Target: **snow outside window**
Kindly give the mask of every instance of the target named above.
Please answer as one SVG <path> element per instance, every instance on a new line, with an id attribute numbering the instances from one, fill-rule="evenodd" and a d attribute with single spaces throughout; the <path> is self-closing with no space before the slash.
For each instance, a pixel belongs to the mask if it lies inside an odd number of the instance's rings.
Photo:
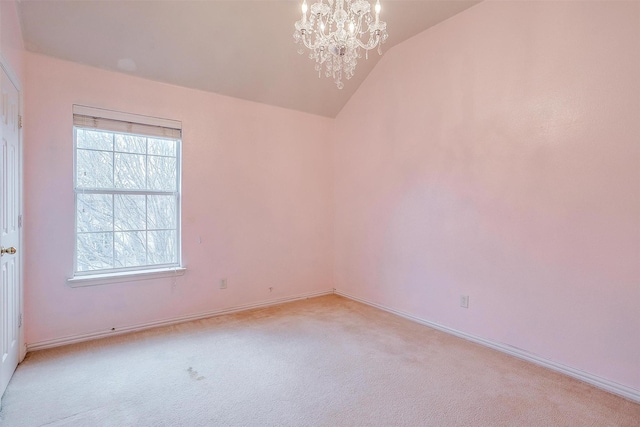
<path id="1" fill-rule="evenodd" d="M 180 263 L 180 175 L 181 129 L 180 122 L 74 106 L 74 125 L 76 232 L 75 276 L 179 267 Z"/>

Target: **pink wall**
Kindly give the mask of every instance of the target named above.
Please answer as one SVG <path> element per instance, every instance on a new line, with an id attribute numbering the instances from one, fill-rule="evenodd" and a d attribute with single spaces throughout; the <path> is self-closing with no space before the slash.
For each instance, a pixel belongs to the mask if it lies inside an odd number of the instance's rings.
<path id="1" fill-rule="evenodd" d="M 2 0 L 0 3 L 0 51 L 9 63 L 12 70 L 21 81 L 20 83 L 24 85 L 23 78 L 24 45 L 22 38 L 17 8 L 15 1 L 11 0 Z"/>
<path id="2" fill-rule="evenodd" d="M 338 290 L 471 334 L 497 341 L 636 389 L 640 387 L 640 2 L 484 2 L 389 50 L 335 121 L 335 248 L 335 285 Z M 461 293 L 471 296 L 468 310 L 458 306 Z"/>
<path id="3" fill-rule="evenodd" d="M 158 83 L 28 53 L 24 65 L 25 85 L 26 265 L 25 313 L 28 343 L 103 330 L 321 290 L 337 289 L 466 332 L 506 344 L 640 390 L 640 231 L 640 4 L 631 2 L 485 2 L 390 50 L 335 121 L 300 113 Z M 71 105 L 76 103 L 184 121 L 183 167 L 183 253 L 188 272 L 177 280 L 161 279 L 72 289 L 65 284 L 73 269 L 73 217 Z M 2 1 L 2 50 L 19 74 L 23 73 L 21 40 L 16 39 L 15 3 Z M 470 309 L 459 308 L 459 295 L 470 294 Z M 221 277 L 229 278 L 228 290 L 216 289 Z M 334 147 L 325 143 L 333 135 Z"/>
<path id="4" fill-rule="evenodd" d="M 331 153 L 327 138 L 331 121 L 325 118 L 150 81 L 32 54 L 26 54 L 26 102 L 25 123 L 26 283 L 25 290 L 26 342 L 30 343 L 170 318 L 317 291 L 327 291 L 332 288 L 331 175 Z M 71 107 L 74 103 L 140 114 L 181 120 L 183 124 L 183 183 L 182 228 L 183 258 L 187 271 L 182 278 L 150 280 L 79 288 L 69 288 L 65 280 L 73 274 L 74 234 L 73 152 Z M 218 281 L 228 277 L 228 290 L 218 290 Z"/>

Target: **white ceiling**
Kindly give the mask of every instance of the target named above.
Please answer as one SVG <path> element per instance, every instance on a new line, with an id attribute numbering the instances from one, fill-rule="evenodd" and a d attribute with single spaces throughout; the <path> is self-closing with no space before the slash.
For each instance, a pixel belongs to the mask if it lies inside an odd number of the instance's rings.
<path id="1" fill-rule="evenodd" d="M 212 1 L 175 0 L 171 1 L 97 0 L 74 1 L 66 0 L 19 0 L 18 4 L 25 46 L 30 51 L 110 70 L 123 72 L 145 78 L 334 118 L 379 60 L 378 52 L 370 51 L 368 60 L 360 59 L 353 78 L 345 82 L 344 90 L 337 89 L 332 79 L 323 77 L 319 79 L 313 63 L 306 54 L 299 55 L 292 36 L 294 22 L 300 18 L 300 0 Z M 389 38 L 383 46 L 383 51 L 479 2 L 456 0 L 434 1 L 414 1 L 382 0 L 381 20 L 386 20 Z"/>

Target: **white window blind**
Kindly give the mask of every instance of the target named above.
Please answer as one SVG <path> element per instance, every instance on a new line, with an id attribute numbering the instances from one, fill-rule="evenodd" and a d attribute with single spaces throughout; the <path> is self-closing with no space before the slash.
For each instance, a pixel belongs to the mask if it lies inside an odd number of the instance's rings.
<path id="1" fill-rule="evenodd" d="M 182 135 L 181 122 L 172 120 L 120 112 L 77 105 L 73 105 L 73 125 L 77 127 L 92 129 L 97 129 L 121 133 L 125 133 L 172 139 L 181 139 Z"/>

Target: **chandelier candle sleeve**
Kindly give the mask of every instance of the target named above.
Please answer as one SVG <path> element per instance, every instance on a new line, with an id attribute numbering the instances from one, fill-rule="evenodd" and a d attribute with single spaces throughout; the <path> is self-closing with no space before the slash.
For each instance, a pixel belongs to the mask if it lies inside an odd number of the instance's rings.
<path id="1" fill-rule="evenodd" d="M 362 51 L 368 58 L 368 51 L 377 48 L 380 55 L 382 54 L 381 47 L 388 37 L 386 30 L 386 23 L 379 18 L 381 8 L 379 0 L 375 4 L 375 16 L 368 0 L 319 0 L 311 5 L 309 17 L 307 14 L 309 10 L 306 0 L 302 1 L 302 16 L 300 20 L 295 22 L 294 40 L 299 45 L 298 52 L 303 55 L 306 47 L 309 51 L 309 58 L 315 61 L 315 68 L 320 78 L 324 69 L 325 77 L 332 77 L 340 90 L 344 87 L 343 78 L 349 79 L 353 76 L 358 59 L 362 58 Z"/>

